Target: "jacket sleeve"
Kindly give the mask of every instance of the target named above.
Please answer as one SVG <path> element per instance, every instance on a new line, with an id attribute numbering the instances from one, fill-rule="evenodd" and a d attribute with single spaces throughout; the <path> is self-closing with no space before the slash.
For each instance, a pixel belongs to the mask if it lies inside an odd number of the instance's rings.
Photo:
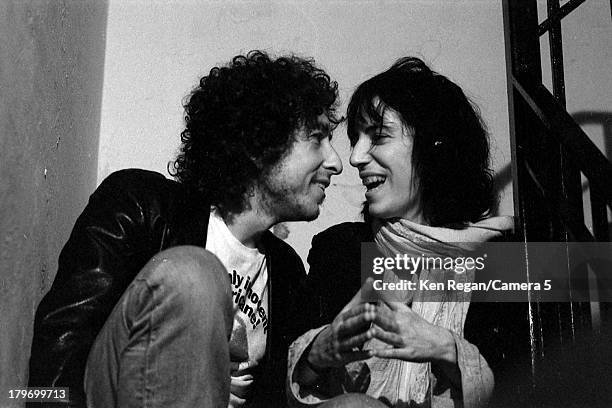
<path id="1" fill-rule="evenodd" d="M 451 387 L 447 379 L 443 378 L 435 369 L 431 374 L 431 385 L 433 389 L 431 406 L 434 408 L 452 408 L 456 407 L 473 408 L 483 408 L 487 407 L 492 395 L 494 386 L 494 379 L 493 374 L 486 361 L 481 354 L 477 347 L 455 333 L 452 333 L 454 338 L 457 352 L 457 364 L 460 372 L 461 384 L 461 389 L 455 389 Z"/>
<path id="2" fill-rule="evenodd" d="M 461 373 L 463 402 L 464 408 L 479 408 L 487 406 L 493 392 L 494 384 L 494 379 L 493 374 L 486 361 L 479 351 L 478 348 L 463 338 L 453 333 L 457 347 L 458 365 Z"/>
<path id="3" fill-rule="evenodd" d="M 70 388 L 70 400 L 78 405 L 83 403 L 83 375 L 89 351 L 95 338 L 120 296 L 144 263 L 157 251 L 152 244 L 157 241 L 153 236 L 161 233 L 161 223 L 151 219 L 150 203 L 147 203 L 145 186 L 157 183 L 163 183 L 166 179 L 160 174 L 134 170 L 128 170 L 115 173 L 108 177 L 91 196 L 85 209 L 78 218 L 68 240 L 60 254 L 57 273 L 53 285 L 39 305 L 35 316 L 33 341 L 30 360 L 30 373 L 29 386 L 62 386 Z"/>
<path id="4" fill-rule="evenodd" d="M 299 370 L 300 360 L 307 357 L 303 354 L 310 347 L 316 336 L 327 327 L 327 325 L 316 329 L 313 329 L 305 333 L 293 342 L 289 348 L 288 359 L 288 363 L 287 382 L 286 387 L 289 406 L 293 408 L 296 407 L 315 406 L 329 399 L 331 395 L 326 395 L 319 390 L 317 385 L 309 386 L 300 383 L 297 372 Z"/>

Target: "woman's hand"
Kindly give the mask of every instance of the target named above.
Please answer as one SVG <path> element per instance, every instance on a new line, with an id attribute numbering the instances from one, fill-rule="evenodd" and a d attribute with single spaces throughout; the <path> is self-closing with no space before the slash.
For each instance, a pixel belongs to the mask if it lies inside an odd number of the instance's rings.
<path id="1" fill-rule="evenodd" d="M 372 350 L 372 355 L 382 358 L 393 358 L 415 362 L 442 362 L 456 365 L 457 359 L 455 341 L 449 330 L 429 323 L 402 302 L 385 302 L 389 308 L 380 307 L 376 309 L 374 323 L 370 335 L 394 347 L 392 348 L 376 349 Z"/>
<path id="2" fill-rule="evenodd" d="M 380 307 L 376 309 L 375 325 L 371 328 L 372 336 L 394 347 L 393 348 L 377 349 L 371 350 L 371 354 L 380 358 L 392 358 L 415 362 L 431 362 L 433 370 L 448 379 L 451 385 L 457 389 L 461 389 L 461 375 L 457 362 L 457 351 L 453 335 L 449 330 L 429 323 L 405 304 L 400 302 L 385 302 L 389 308 Z"/>
<path id="3" fill-rule="evenodd" d="M 374 331 L 370 328 L 376 317 L 377 307 L 366 302 L 370 300 L 373 289 L 372 280 L 368 279 L 354 297 L 342 310 L 328 327 L 318 334 L 311 346 L 307 357 L 309 365 L 316 369 L 320 369 L 343 366 L 349 362 L 366 359 L 372 356 L 370 352 L 361 350 L 363 344 L 373 336 Z"/>

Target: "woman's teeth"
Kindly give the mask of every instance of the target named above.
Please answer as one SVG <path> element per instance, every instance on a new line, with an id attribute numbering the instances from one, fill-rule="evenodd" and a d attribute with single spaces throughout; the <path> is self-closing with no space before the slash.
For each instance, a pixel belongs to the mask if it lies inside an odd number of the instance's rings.
<path id="1" fill-rule="evenodd" d="M 366 187 L 369 190 L 373 189 L 385 182 L 386 178 L 387 177 L 379 176 L 369 176 L 362 179 L 362 182 Z"/>

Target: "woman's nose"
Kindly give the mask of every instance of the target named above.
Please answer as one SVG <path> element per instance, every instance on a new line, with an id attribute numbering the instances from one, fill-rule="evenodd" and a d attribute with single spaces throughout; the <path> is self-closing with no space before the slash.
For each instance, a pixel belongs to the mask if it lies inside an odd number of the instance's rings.
<path id="1" fill-rule="evenodd" d="M 359 167 L 367 163 L 370 159 L 370 153 L 369 155 L 370 147 L 370 143 L 369 138 L 364 136 L 360 136 L 356 143 L 353 147 L 351 153 L 349 161 L 352 167 Z"/>

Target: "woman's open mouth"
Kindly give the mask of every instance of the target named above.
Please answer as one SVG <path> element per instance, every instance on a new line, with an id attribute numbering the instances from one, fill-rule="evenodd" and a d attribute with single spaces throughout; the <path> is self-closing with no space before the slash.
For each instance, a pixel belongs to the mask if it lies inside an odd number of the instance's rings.
<path id="1" fill-rule="evenodd" d="M 381 176 L 375 175 L 377 176 L 371 176 L 363 177 L 362 180 L 362 184 L 367 187 L 367 192 L 373 191 L 377 189 L 379 187 L 386 181 L 386 177 L 385 176 Z"/>

